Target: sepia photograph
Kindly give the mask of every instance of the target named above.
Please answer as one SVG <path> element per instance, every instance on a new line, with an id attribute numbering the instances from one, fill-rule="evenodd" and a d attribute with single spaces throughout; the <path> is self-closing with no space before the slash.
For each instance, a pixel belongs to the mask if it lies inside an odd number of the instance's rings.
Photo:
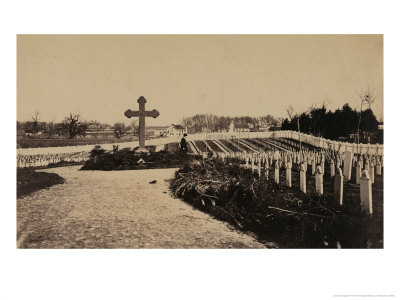
<path id="1" fill-rule="evenodd" d="M 4 3 L 1 16 L 0 76 L 3 111 L 2 118 L 0 229 L 0 299 L 12 300 L 89 299 L 298 300 L 399 298 L 400 292 L 396 272 L 400 267 L 398 174 L 397 167 L 399 143 L 398 134 L 400 49 L 398 8 L 395 1 L 362 0 L 323 2 L 315 0 L 255 1 L 159 1 L 83 1 L 17 0 Z"/>
<path id="2" fill-rule="evenodd" d="M 17 190 L 16 201 L 17 217 L 16 248 L 23 249 L 337 249 L 384 249 L 384 164 L 383 34 L 129 34 L 17 34 L 17 97 L 16 144 Z"/>

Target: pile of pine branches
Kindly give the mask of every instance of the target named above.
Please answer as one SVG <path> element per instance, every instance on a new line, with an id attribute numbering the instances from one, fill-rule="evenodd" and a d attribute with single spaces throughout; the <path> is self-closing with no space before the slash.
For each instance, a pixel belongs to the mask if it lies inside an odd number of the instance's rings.
<path id="1" fill-rule="evenodd" d="M 343 207 L 334 201 L 332 195 L 303 194 L 297 187 L 290 188 L 282 184 L 277 184 L 264 178 L 259 178 L 248 169 L 239 167 L 238 162 L 233 160 L 225 162 L 216 159 L 192 160 L 177 172 L 170 184 L 171 191 L 177 196 L 196 207 L 209 213 L 219 219 L 229 222 L 241 230 L 251 231 L 257 234 L 260 240 L 278 243 L 280 247 L 293 248 L 365 248 L 370 247 L 379 248 L 383 247 L 382 225 L 372 218 L 361 212 L 357 208 L 350 206 Z"/>
<path id="2" fill-rule="evenodd" d="M 106 171 L 117 170 L 130 170 L 143 169 L 166 168 L 174 168 L 181 167 L 186 163 L 192 160 L 193 156 L 184 153 L 179 151 L 171 153 L 166 151 L 152 152 L 152 151 L 144 153 L 129 149 L 124 149 L 114 153 L 105 151 L 96 147 L 91 153 L 91 157 L 80 170 L 102 170 Z"/>

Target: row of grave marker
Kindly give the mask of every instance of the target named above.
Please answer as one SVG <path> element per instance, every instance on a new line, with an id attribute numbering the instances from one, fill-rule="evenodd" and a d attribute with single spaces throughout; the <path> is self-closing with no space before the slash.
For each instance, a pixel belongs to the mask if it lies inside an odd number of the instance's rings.
<path id="1" fill-rule="evenodd" d="M 84 151 L 82 152 L 71 153 L 55 154 L 51 154 L 29 155 L 17 155 L 17 168 L 31 167 L 48 166 L 49 164 L 56 163 L 63 161 L 68 162 L 79 162 L 86 161 L 89 157 L 89 152 Z"/>
<path id="2" fill-rule="evenodd" d="M 274 165 L 274 181 L 279 184 L 279 172 L 281 167 L 285 167 L 286 175 L 285 185 L 292 187 L 292 161 L 296 162 L 299 166 L 300 184 L 299 189 L 306 194 L 306 179 L 307 165 L 311 165 L 311 174 L 315 176 L 315 191 L 322 195 L 324 192 L 323 186 L 325 169 L 325 159 L 330 160 L 330 176 L 334 181 L 334 199 L 343 205 L 343 183 L 351 180 L 351 171 L 352 167 L 356 167 L 356 183 L 359 184 L 361 209 L 369 214 L 373 214 L 372 201 L 372 184 L 374 183 L 375 171 L 375 162 L 377 175 L 382 175 L 382 157 L 378 155 L 365 155 L 355 156 L 350 152 L 341 153 L 327 152 L 323 150 L 318 153 L 314 151 L 302 151 L 294 152 L 277 150 L 258 153 L 222 153 L 217 156 L 224 160 L 227 158 L 238 158 L 243 161 L 242 167 L 251 169 L 253 173 L 257 173 L 259 177 L 265 176 L 269 179 L 270 166 Z M 343 175 L 342 167 L 346 171 Z"/>
<path id="3" fill-rule="evenodd" d="M 205 140 L 212 140 L 233 139 L 231 138 L 240 139 L 267 138 L 281 138 L 290 139 L 307 143 L 313 146 L 327 150 L 331 149 L 340 152 L 350 151 L 354 153 L 372 154 L 373 153 L 383 155 L 383 145 L 379 144 L 359 144 L 336 141 L 325 139 L 321 137 L 317 137 L 310 135 L 293 131 L 275 131 L 273 132 L 236 132 L 214 133 L 202 133 L 192 134 L 188 136 L 188 141 Z"/>

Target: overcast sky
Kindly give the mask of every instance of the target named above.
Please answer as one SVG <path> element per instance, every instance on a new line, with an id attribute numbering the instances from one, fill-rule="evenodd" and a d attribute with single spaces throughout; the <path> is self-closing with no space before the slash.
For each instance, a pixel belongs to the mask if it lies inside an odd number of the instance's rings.
<path id="1" fill-rule="evenodd" d="M 40 112 L 41 120 L 59 122 L 70 112 L 80 113 L 85 120 L 96 120 L 110 123 L 128 121 L 123 113 L 127 108 L 138 110 L 137 99 L 142 95 L 148 100 L 146 110 L 158 109 L 160 114 L 159 118 L 148 120 L 147 125 L 166 125 L 180 122 L 183 117 L 201 113 L 209 113 L 228 116 L 257 116 L 268 114 L 278 117 L 286 117 L 285 107 L 292 104 L 295 112 L 302 112 L 313 104 L 329 103 L 328 109 L 334 110 L 347 102 L 353 107 L 359 106 L 359 92 L 369 88 L 377 98 L 372 108 L 378 119 L 383 118 L 383 36 L 377 35 L 174 35 L 19 35 L 17 39 L 17 120 L 24 121 L 29 120 L 36 110 Z"/>

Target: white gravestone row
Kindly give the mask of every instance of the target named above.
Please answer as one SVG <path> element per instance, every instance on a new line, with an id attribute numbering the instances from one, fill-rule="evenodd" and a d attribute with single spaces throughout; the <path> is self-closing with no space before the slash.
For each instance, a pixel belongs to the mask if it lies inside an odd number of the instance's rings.
<path id="1" fill-rule="evenodd" d="M 53 163 L 57 163 L 61 161 L 70 162 L 80 162 L 85 161 L 89 159 L 89 152 L 79 152 L 75 153 L 69 153 L 51 154 L 29 155 L 17 155 L 17 167 L 21 168 L 28 167 L 35 167 L 46 166 Z"/>
<path id="2" fill-rule="evenodd" d="M 307 192 L 306 179 L 307 164 L 310 163 L 312 169 L 313 164 L 319 162 L 315 169 L 315 192 L 323 196 L 324 192 L 323 183 L 323 166 L 326 159 L 330 159 L 331 173 L 330 175 L 334 177 L 334 199 L 341 205 L 343 205 L 343 192 L 344 182 L 348 181 L 351 177 L 351 170 L 353 165 L 353 161 L 356 161 L 355 166 L 356 180 L 360 187 L 360 201 L 362 210 L 372 215 L 372 186 L 373 180 L 370 174 L 374 174 L 373 163 L 366 159 L 363 170 L 361 167 L 361 158 L 359 159 L 350 152 L 344 152 L 341 158 L 337 158 L 337 162 L 336 166 L 342 165 L 345 170 L 345 174 L 343 174 L 342 169 L 338 168 L 332 172 L 332 167 L 335 167 L 334 158 L 325 158 L 325 155 L 311 157 L 310 154 L 300 155 L 300 159 L 304 159 L 300 166 L 299 174 L 300 176 L 300 190 L 305 193 Z M 270 167 L 273 166 L 274 172 L 273 181 L 279 184 L 279 176 L 280 168 L 284 167 L 286 171 L 286 181 L 283 183 L 290 187 L 292 186 L 292 161 L 299 162 L 299 154 L 290 152 L 282 153 L 272 152 L 274 153 L 262 153 L 257 155 L 251 154 L 240 155 L 230 154 L 226 156 L 233 157 L 238 157 L 243 159 L 247 168 L 251 168 L 252 172 L 258 174 L 259 178 L 264 174 L 268 180 Z M 380 157 L 375 161 L 380 164 Z"/>

